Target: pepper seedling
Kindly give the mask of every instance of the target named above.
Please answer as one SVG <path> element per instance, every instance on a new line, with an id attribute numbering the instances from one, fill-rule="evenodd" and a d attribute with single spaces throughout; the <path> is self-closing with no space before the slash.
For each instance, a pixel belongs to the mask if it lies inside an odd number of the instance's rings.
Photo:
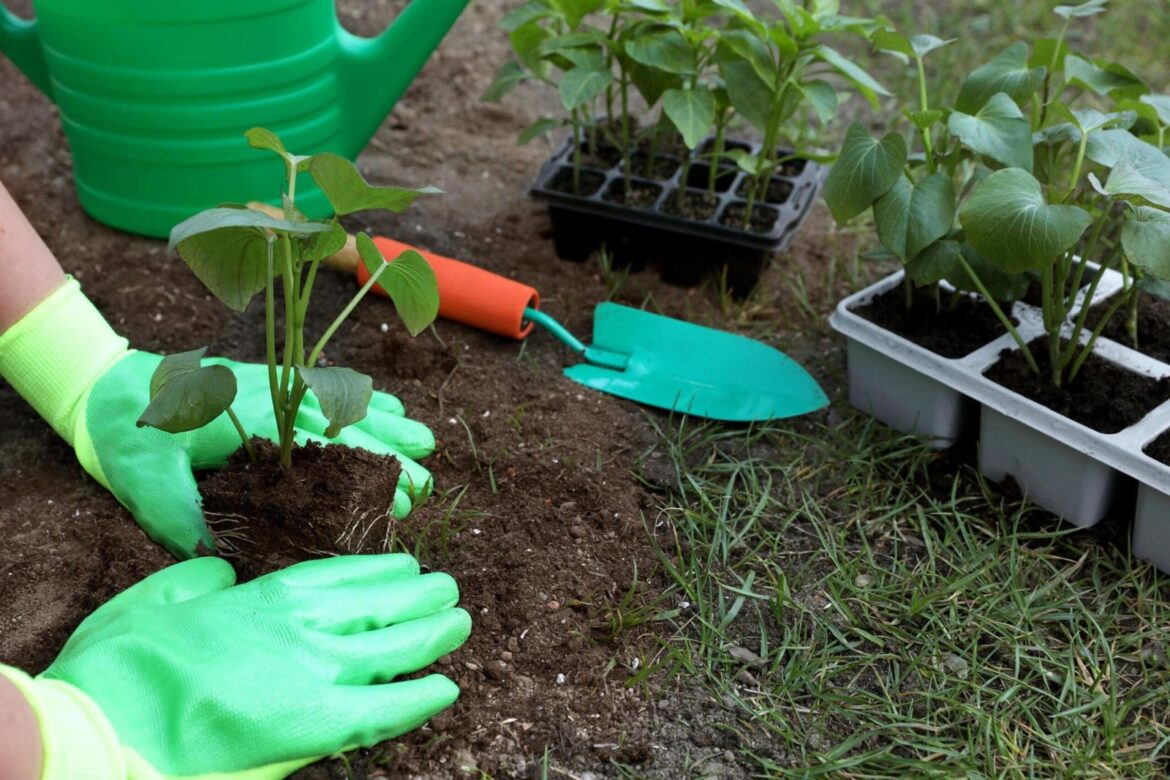
<path id="1" fill-rule="evenodd" d="M 276 153 L 284 162 L 287 185 L 283 194 L 283 218 L 278 219 L 241 205 L 228 204 L 196 214 L 173 228 L 169 243 L 211 293 L 231 309 L 242 313 L 255 296 L 264 291 L 267 370 L 282 465 L 290 465 L 298 410 L 307 392 L 313 392 L 329 424 L 324 436 L 335 438 L 342 428 L 364 419 L 373 390 L 370 377 L 345 367 L 317 365 L 324 350 L 340 326 L 376 283 L 390 295 L 407 330 L 415 336 L 434 321 L 438 310 L 438 289 L 433 271 L 420 254 L 409 249 L 389 262 L 365 232 L 357 235 L 357 248 L 370 277 L 308 351 L 304 337 L 312 290 L 320 262 L 345 246 L 346 234 L 337 217 L 371 208 L 402 212 L 420 196 L 440 192 L 432 187 L 416 189 L 370 186 L 349 160 L 331 153 L 302 156 L 289 153 L 274 132 L 255 127 L 244 134 L 251 147 Z M 230 407 L 236 395 L 236 377 L 225 364 L 201 365 L 204 349 L 164 357 L 151 379 L 150 403 L 136 424 L 175 433 L 198 429 L 226 412 L 252 457 L 249 436 Z M 328 199 L 336 215 L 328 220 L 309 220 L 296 206 L 297 175 L 306 171 Z M 277 346 L 277 279 L 281 286 L 283 339 L 279 356 Z"/>

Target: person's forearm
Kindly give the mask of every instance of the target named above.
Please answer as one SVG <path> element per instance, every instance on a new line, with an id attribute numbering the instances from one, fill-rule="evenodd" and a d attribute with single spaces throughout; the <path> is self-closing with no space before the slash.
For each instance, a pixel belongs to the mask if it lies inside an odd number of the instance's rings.
<path id="1" fill-rule="evenodd" d="M 21 693 L 12 682 L 0 675 L 0 780 L 39 780 L 42 769 L 42 745 L 39 725 L 35 714 Z"/>
<path id="2" fill-rule="evenodd" d="M 1 181 L 0 184 L 0 334 L 60 286 L 66 279 L 58 262 L 28 221 Z"/>

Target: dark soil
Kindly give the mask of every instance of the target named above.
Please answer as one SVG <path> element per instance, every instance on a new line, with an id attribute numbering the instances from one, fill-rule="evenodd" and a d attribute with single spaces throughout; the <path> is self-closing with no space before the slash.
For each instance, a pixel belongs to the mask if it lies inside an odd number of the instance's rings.
<path id="1" fill-rule="evenodd" d="M 960 296 L 951 309 L 952 299 L 947 294 L 942 296 L 943 311 L 939 311 L 931 291 L 926 288 L 914 288 L 911 309 L 906 310 L 903 286 L 899 286 L 876 297 L 869 304 L 852 310 L 858 315 L 943 357 L 960 359 L 1005 333 L 1005 329 L 988 305 L 967 295 Z"/>
<path id="2" fill-rule="evenodd" d="M 1156 379 L 1129 371 L 1095 355 L 1086 360 L 1073 382 L 1059 388 L 1049 381 L 1049 363 L 1044 345 L 1039 339 L 1028 344 L 1041 370 L 1039 374 L 1032 371 L 1021 354 L 1015 350 L 1003 350 L 998 362 L 985 371 L 986 376 L 996 382 L 1079 423 L 1102 433 L 1116 433 L 1138 422 L 1150 411 L 1170 397 L 1170 378 Z"/>
<path id="3" fill-rule="evenodd" d="M 745 228 L 751 232 L 766 234 L 770 232 L 778 219 L 779 213 L 776 209 L 757 204 L 753 207 L 750 224 Z M 744 218 L 746 211 L 746 205 L 734 203 L 727 207 L 719 218 L 721 224 L 741 230 L 745 229 Z"/>
<path id="4" fill-rule="evenodd" d="M 616 165 L 622 160 L 622 150 L 608 144 L 600 143 L 592 145 L 588 143 L 581 143 L 581 165 L 603 169 L 607 169 Z"/>
<path id="5" fill-rule="evenodd" d="M 563 167 L 553 175 L 547 186 L 550 190 L 572 194 L 587 198 L 597 193 L 605 181 L 605 175 L 599 172 L 581 169 L 577 181 L 574 181 L 573 169 L 569 167 Z"/>
<path id="6" fill-rule="evenodd" d="M 638 151 L 631 157 L 631 164 L 634 174 L 648 178 L 663 179 L 668 179 L 674 175 L 681 165 L 680 158 L 664 155 L 655 155 L 652 159 L 647 152 Z"/>
<path id="7" fill-rule="evenodd" d="M 1137 326 L 1138 344 L 1136 348 L 1145 355 L 1164 362 L 1170 362 L 1170 301 L 1143 293 L 1139 293 L 1137 312 Z M 1126 330 L 1125 320 L 1127 304 L 1125 304 L 1110 319 L 1101 335 L 1134 349 L 1133 341 Z M 1109 299 L 1098 304 L 1091 309 L 1087 321 L 1090 328 L 1095 328 L 1113 301 Z"/>
<path id="8" fill-rule="evenodd" d="M 714 215 L 719 205 L 719 199 L 704 192 L 688 191 L 684 193 L 682 205 L 678 204 L 677 189 L 671 191 L 664 201 L 661 210 L 666 213 L 696 221 L 706 221 Z"/>
<path id="9" fill-rule="evenodd" d="M 1143 451 L 1148 456 L 1164 464 L 1170 465 L 1170 431 L 1167 431 L 1145 446 Z"/>
<path id="10" fill-rule="evenodd" d="M 657 201 L 662 192 L 662 187 L 655 184 L 633 180 L 629 184 L 629 190 L 627 191 L 625 180 L 619 178 L 612 181 L 611 185 L 602 196 L 603 200 L 635 208 L 647 209 L 652 207 Z"/>
<path id="11" fill-rule="evenodd" d="M 740 150 L 746 152 L 750 152 L 752 148 L 750 144 L 725 138 L 724 143 L 724 153 L 733 150 Z M 700 155 L 707 154 L 711 154 L 715 149 L 715 138 L 710 138 L 701 143 L 697 150 Z"/>
<path id="12" fill-rule="evenodd" d="M 225 468 L 207 474 L 200 482 L 205 517 L 216 541 L 218 552 L 234 564 L 241 580 L 249 580 L 300 561 L 336 553 L 367 554 L 388 552 L 395 527 L 389 514 L 401 466 L 395 459 L 337 445 L 294 447 L 291 468 L 279 465 L 279 447 L 265 440 L 252 440 L 258 463 L 252 464 L 242 448 L 235 453 Z"/>
<path id="13" fill-rule="evenodd" d="M 696 164 L 689 169 L 686 186 L 705 190 L 709 187 L 711 166 L 704 164 Z M 725 192 L 731 187 L 736 175 L 736 169 L 728 166 L 720 166 L 715 179 L 715 192 Z"/>
<path id="14" fill-rule="evenodd" d="M 800 175 L 804 170 L 808 162 L 803 159 L 791 159 L 781 163 L 779 167 L 779 174 L 783 176 L 794 178 Z"/>
<path id="15" fill-rule="evenodd" d="M 788 201 L 794 189 L 792 183 L 784 179 L 773 177 L 769 181 L 762 199 L 766 202 L 776 204 L 782 204 Z M 737 189 L 736 194 L 744 198 L 748 197 L 754 182 L 752 178 L 745 178 Z"/>

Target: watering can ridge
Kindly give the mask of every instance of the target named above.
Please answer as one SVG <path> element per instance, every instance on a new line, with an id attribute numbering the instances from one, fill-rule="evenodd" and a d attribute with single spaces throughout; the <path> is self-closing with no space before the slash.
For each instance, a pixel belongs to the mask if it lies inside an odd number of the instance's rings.
<path id="1" fill-rule="evenodd" d="M 276 200 L 282 178 L 280 162 L 246 146 L 243 132 L 260 125 L 279 133 L 289 150 L 301 155 L 330 151 L 352 159 L 360 153 L 470 0 L 411 0 L 387 29 L 368 39 L 345 30 L 331 0 L 208 0 L 198 3 L 135 0 L 34 0 L 36 18 L 22 20 L 0 2 L 0 49 L 58 108 L 73 154 L 78 193 L 84 207 L 99 220 L 132 232 L 163 236 L 180 220 L 223 201 Z M 298 205 L 313 217 L 331 212 L 323 195 L 308 181 L 298 187 Z"/>

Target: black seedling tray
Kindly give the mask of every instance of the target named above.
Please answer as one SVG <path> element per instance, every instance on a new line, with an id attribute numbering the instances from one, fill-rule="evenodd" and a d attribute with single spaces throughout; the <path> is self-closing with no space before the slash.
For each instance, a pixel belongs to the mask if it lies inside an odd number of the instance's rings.
<path id="1" fill-rule="evenodd" d="M 557 256 L 580 263 L 604 245 L 616 266 L 638 269 L 651 264 L 659 267 L 666 281 L 689 286 L 698 282 L 708 270 L 726 266 L 728 287 L 744 295 L 756 285 L 769 253 L 785 250 L 817 198 L 828 168 L 806 160 L 793 160 L 771 179 L 768 190 L 775 199 L 756 198 L 755 213 L 775 218 L 767 232 L 754 232 L 720 223 L 721 218 L 747 206 L 741 191 L 748 177 L 743 171 L 725 162 L 718 167 L 715 211 L 703 221 L 669 213 L 682 175 L 682 159 L 676 155 L 660 152 L 655 159 L 668 161 L 647 177 L 644 159 L 635 163 L 632 184 L 652 192 L 644 206 L 630 206 L 609 199 L 624 188 L 625 177 L 620 159 L 601 168 L 596 157 L 580 169 L 582 195 L 572 193 L 572 137 L 566 139 L 542 168 L 530 191 L 534 198 L 548 202 Z M 708 160 L 700 158 L 710 143 L 710 138 L 691 152 L 688 193 L 705 194 L 710 169 Z M 758 152 L 760 145 L 728 140 L 725 147 Z"/>

